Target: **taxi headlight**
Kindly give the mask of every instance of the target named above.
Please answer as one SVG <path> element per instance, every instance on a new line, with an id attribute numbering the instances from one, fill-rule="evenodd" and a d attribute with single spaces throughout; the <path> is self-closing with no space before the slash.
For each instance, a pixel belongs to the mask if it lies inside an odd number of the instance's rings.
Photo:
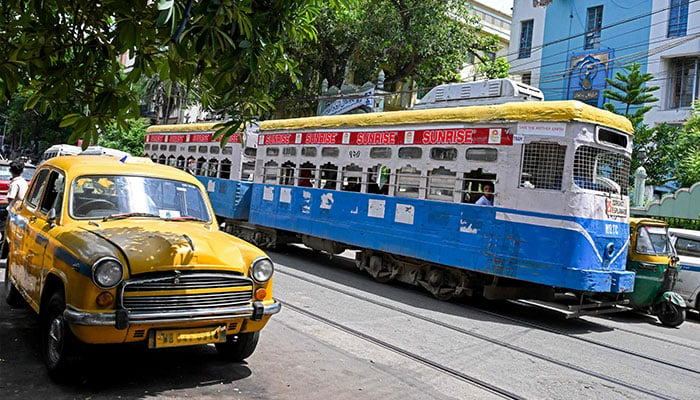
<path id="1" fill-rule="evenodd" d="M 267 258 L 258 258 L 252 263 L 251 272 L 250 274 L 254 281 L 258 283 L 263 283 L 269 280 L 274 272 L 274 268 L 273 264 L 271 260 Z"/>
<path id="2" fill-rule="evenodd" d="M 123 268 L 120 261 L 111 257 L 106 257 L 100 259 L 93 264 L 92 271 L 92 278 L 94 283 L 101 288 L 108 289 L 115 287 L 121 282 L 123 275 Z"/>

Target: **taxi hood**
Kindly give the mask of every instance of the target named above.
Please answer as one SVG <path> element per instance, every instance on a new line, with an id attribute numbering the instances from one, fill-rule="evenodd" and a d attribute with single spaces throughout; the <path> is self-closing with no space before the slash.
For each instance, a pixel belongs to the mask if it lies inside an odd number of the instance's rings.
<path id="1" fill-rule="evenodd" d="M 86 230 L 109 242 L 120 249 L 127 258 L 131 274 L 138 274 L 150 272 L 200 267 L 204 268 L 233 270 L 246 275 L 249 263 L 245 258 L 242 248 L 251 246 L 225 233 L 198 223 L 188 222 L 179 222 L 149 221 L 144 224 L 140 223 L 110 227 L 85 227 Z"/>

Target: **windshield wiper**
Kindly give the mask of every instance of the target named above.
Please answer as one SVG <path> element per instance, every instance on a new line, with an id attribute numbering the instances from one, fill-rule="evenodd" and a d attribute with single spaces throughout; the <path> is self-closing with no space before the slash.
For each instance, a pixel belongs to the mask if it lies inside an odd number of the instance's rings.
<path id="1" fill-rule="evenodd" d="M 169 221 L 190 221 L 207 222 L 209 222 L 192 216 L 179 216 L 181 217 L 176 217 L 164 218 L 162 219 Z"/>
<path id="2" fill-rule="evenodd" d="M 160 218 L 159 215 L 154 214 L 150 213 L 138 212 L 132 212 L 130 213 L 129 213 L 112 214 L 103 218 L 103 221 L 124 219 L 134 217 L 143 217 L 156 218 Z"/>

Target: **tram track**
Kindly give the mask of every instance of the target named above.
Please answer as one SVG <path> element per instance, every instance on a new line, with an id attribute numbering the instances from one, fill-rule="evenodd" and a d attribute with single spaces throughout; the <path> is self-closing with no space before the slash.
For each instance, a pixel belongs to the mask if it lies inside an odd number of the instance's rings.
<path id="1" fill-rule="evenodd" d="M 279 273 L 334 291 L 341 293 L 347 296 L 403 314 L 483 341 L 560 366 L 617 385 L 657 398 L 670 400 L 675 398 L 607 375 L 563 361 L 554 358 L 519 346 L 472 331 L 429 317 L 389 304 L 375 300 L 371 300 L 346 290 L 336 287 L 284 270 L 277 269 Z M 591 344 L 598 345 L 638 357 L 664 365 L 700 375 L 700 371 L 675 364 L 631 351 L 618 349 L 613 346 L 586 339 Z M 555 329 L 544 327 L 538 327 L 553 333 L 558 333 Z M 584 339 L 562 332 L 562 335 L 576 339 Z M 497 314 L 492 315 L 508 320 L 510 318 Z M 510 322 L 521 322 L 514 319 Z M 290 305 L 296 309 L 300 308 Z"/>
<path id="2" fill-rule="evenodd" d="M 396 346 L 385 341 L 354 329 L 346 325 L 333 321 L 318 314 L 294 305 L 288 302 L 280 301 L 286 309 L 290 309 L 298 313 L 323 323 L 324 324 L 340 330 L 351 335 L 389 350 L 395 353 L 428 366 L 436 370 L 468 383 L 506 399 L 525 400 L 525 398 L 499 387 L 457 370 L 451 368 L 445 365 Z"/>

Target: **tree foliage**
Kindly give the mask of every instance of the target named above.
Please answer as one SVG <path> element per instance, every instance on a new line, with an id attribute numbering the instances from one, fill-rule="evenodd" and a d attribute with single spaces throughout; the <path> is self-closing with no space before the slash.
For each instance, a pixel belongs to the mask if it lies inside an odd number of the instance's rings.
<path id="1" fill-rule="evenodd" d="M 695 183 L 700 181 L 700 101 L 696 101 L 693 106 L 693 111 L 690 118 L 684 126 L 683 130 L 685 134 L 678 144 L 678 151 L 680 158 L 677 171 L 675 172 L 674 177 L 681 187 L 689 187 Z"/>
<path id="2" fill-rule="evenodd" d="M 641 64 L 634 62 L 623 67 L 627 74 L 618 71 L 613 79 L 606 78 L 606 83 L 615 89 L 604 89 L 604 96 L 605 98 L 623 103 L 625 106 L 624 114 L 636 128 L 643 120 L 645 113 L 649 111 L 652 107 L 645 104 L 659 101 L 650 93 L 659 89 L 659 86 L 645 86 L 647 82 L 655 77 L 649 73 L 641 73 Z M 604 106 L 606 110 L 616 112 L 614 105 L 611 103 L 605 103 Z M 635 108 L 634 112 L 630 113 L 631 106 L 640 106 Z"/>
<path id="3" fill-rule="evenodd" d="M 146 129 L 150 123 L 142 119 L 133 119 L 126 122 L 127 128 L 123 129 L 116 123 L 108 126 L 99 138 L 98 145 L 124 151 L 136 156 L 142 156 L 143 152 Z"/>
<path id="4" fill-rule="evenodd" d="M 460 80 L 459 73 L 472 54 L 484 62 L 490 62 L 483 52 L 496 52 L 498 44 L 497 38 L 482 31 L 478 20 L 467 3 L 447 0 L 426 1 L 422 0 L 356 0 L 354 7 L 342 8 L 323 7 L 314 25 L 318 34 L 318 41 L 298 43 L 288 49 L 290 57 L 299 60 L 301 93 L 294 86 L 279 84 L 275 86 L 277 95 L 282 99 L 281 106 L 298 106 L 298 98 L 314 99 L 320 92 L 322 80 L 327 79 L 329 86 L 340 87 L 346 79 L 359 85 L 367 81 L 376 81 L 378 72 L 384 70 L 386 89 L 393 89 L 397 83 L 412 79 L 421 87 L 431 87 L 438 84 Z"/>
<path id="5" fill-rule="evenodd" d="M 271 108 L 270 85 L 273 79 L 283 73 L 294 84 L 298 83 L 298 63 L 286 55 L 285 48 L 296 41 L 316 39 L 316 31 L 313 22 L 325 2 L 321 0 L 161 0 L 155 2 L 110 0 L 97 2 L 88 0 L 4 0 L 0 22 L 0 101 L 25 95 L 24 108 L 62 118 L 60 126 L 73 128 L 72 142 L 82 137 L 85 142 L 98 142 L 98 133 L 116 122 L 122 130 L 128 128 L 125 121 L 139 117 L 138 97 L 133 87 L 140 77 L 158 73 L 161 79 L 181 83 L 188 87 L 196 83 L 204 89 L 201 100 L 204 106 L 226 110 L 234 120 L 218 132 L 227 136 L 243 121 L 261 114 Z M 126 54 L 133 57 L 133 67 L 125 73 L 118 57 Z M 79 112 L 65 105 L 80 105 Z M 331 4 L 348 3 L 342 0 L 335 0 Z"/>

